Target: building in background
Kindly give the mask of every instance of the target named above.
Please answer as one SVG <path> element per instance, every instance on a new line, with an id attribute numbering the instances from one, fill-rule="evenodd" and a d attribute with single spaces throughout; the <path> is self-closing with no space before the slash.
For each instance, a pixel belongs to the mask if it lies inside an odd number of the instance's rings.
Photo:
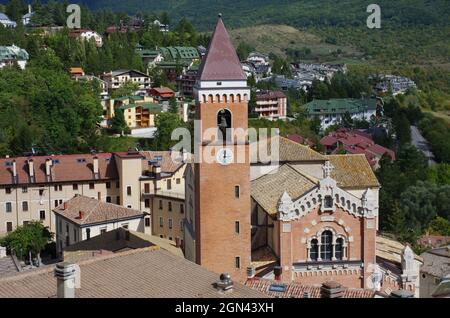
<path id="1" fill-rule="evenodd" d="M 93 39 L 95 42 L 97 47 L 102 47 L 103 45 L 103 39 L 101 35 L 94 31 L 86 29 L 74 29 L 70 31 L 69 36 L 73 38 L 80 39 L 86 41 L 90 41 Z"/>
<path id="2" fill-rule="evenodd" d="M 148 92 L 149 95 L 159 102 L 166 101 L 167 101 L 173 97 L 175 97 L 175 92 L 171 89 L 167 87 L 161 87 L 163 86 L 159 87 L 151 88 Z"/>
<path id="3" fill-rule="evenodd" d="M 286 119 L 287 117 L 287 97 L 283 92 L 279 91 L 258 91 L 256 94 L 256 106 L 254 110 L 259 116 L 259 118 L 263 118 L 271 120 Z"/>
<path id="4" fill-rule="evenodd" d="M 26 50 L 14 45 L 10 46 L 0 46 L 0 69 L 6 66 L 18 65 L 22 70 L 26 68 L 27 63 L 29 59 L 29 55 Z"/>
<path id="5" fill-rule="evenodd" d="M 10 20 L 10 18 L 5 14 L 0 12 L 0 24 L 1 24 L 6 28 L 15 28 L 17 25 L 18 24 L 14 21 Z"/>
<path id="6" fill-rule="evenodd" d="M 420 292 L 420 298 L 428 298 L 433 297 L 433 295 L 437 290 L 442 281 L 445 280 L 448 275 L 450 275 L 450 245 L 447 246 L 436 248 L 423 253 L 421 256 L 423 259 L 423 265 L 420 271 L 420 283 L 421 287 Z"/>
<path id="7" fill-rule="evenodd" d="M 115 90 L 121 87 L 126 83 L 129 82 L 137 84 L 139 91 L 146 92 L 151 86 L 151 78 L 147 74 L 134 70 L 117 70 L 102 74 L 101 77 L 107 84 L 110 91 Z"/>
<path id="8" fill-rule="evenodd" d="M 391 75 L 383 75 L 379 76 L 372 76 L 372 78 L 377 77 L 381 80 L 375 86 L 375 90 L 381 93 L 388 93 L 390 90 L 394 96 L 405 93 L 408 89 L 412 89 L 417 87 L 414 81 L 406 77 Z"/>
<path id="9" fill-rule="evenodd" d="M 304 107 L 310 119 L 319 118 L 321 121 L 322 130 L 328 128 L 329 126 L 341 123 L 344 115 L 348 113 L 352 119 L 363 120 L 369 121 L 372 116 L 377 116 L 377 111 L 380 107 L 378 99 L 354 99 L 347 98 L 343 99 L 317 100 L 316 99 L 304 105 Z"/>
<path id="10" fill-rule="evenodd" d="M 31 24 L 31 20 L 34 14 L 34 12 L 32 10 L 31 5 L 28 5 L 28 12 L 24 15 L 22 17 L 22 24 L 25 26 L 29 26 Z"/>

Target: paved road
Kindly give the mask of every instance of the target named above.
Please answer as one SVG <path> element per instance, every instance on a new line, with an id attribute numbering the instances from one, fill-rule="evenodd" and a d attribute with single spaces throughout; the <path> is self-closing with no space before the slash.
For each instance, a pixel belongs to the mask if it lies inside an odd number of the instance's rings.
<path id="1" fill-rule="evenodd" d="M 415 126 L 411 126 L 411 140 L 412 144 L 416 146 L 416 148 L 423 152 L 426 157 L 427 157 L 428 161 L 429 166 L 436 164 L 435 158 L 432 152 L 431 152 L 427 142 L 423 136 L 420 133 L 417 127 Z"/>

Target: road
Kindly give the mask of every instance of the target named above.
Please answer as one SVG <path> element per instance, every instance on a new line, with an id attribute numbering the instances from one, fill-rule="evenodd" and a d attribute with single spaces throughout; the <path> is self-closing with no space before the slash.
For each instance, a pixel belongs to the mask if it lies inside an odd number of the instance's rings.
<path id="1" fill-rule="evenodd" d="M 411 140 L 412 144 L 424 154 L 428 160 L 428 163 L 430 166 L 436 164 L 435 158 L 432 152 L 431 152 L 427 142 L 423 136 L 420 133 L 417 127 L 415 126 L 411 126 Z"/>

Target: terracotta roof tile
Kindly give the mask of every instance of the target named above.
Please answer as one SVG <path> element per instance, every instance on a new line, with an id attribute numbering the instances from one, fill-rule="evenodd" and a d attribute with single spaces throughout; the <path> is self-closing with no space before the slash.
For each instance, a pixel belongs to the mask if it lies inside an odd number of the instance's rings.
<path id="1" fill-rule="evenodd" d="M 148 161 L 154 160 L 155 162 L 158 161 L 161 167 L 161 171 L 167 173 L 175 173 L 179 168 L 183 166 L 183 162 L 176 162 L 176 161 L 172 159 L 171 152 L 169 151 L 149 151 L 147 152 L 142 152 L 142 154 L 145 158 L 147 161 L 143 163 L 145 169 L 149 168 L 148 167 Z"/>
<path id="2" fill-rule="evenodd" d="M 154 247 L 149 247 L 83 261 L 78 263 L 81 270 L 81 288 L 76 290 L 76 298 L 242 298 L 246 297 L 257 298 L 269 297 L 262 293 L 234 281 L 234 289 L 232 293 L 222 293 L 215 289 L 213 285 L 219 278 L 219 274 L 214 273 L 180 257 Z M 28 273 L 19 274 L 9 278 L 0 278 L 0 298 L 12 297 L 17 298 L 51 298 L 56 297 L 56 279 L 53 272 L 53 267 L 48 268 Z"/>
<path id="3" fill-rule="evenodd" d="M 60 215 L 77 224 L 82 225 L 92 224 L 96 223 L 109 221 L 115 219 L 122 220 L 126 219 L 143 217 L 143 213 L 140 211 L 127 208 L 110 203 L 102 202 L 95 199 L 79 195 L 56 207 L 53 211 Z M 80 212 L 84 213 L 83 219 L 80 219 Z M 63 209 L 65 204 L 67 204 L 67 209 Z"/>
<path id="4" fill-rule="evenodd" d="M 221 18 L 219 18 L 209 46 L 207 54 L 203 61 L 199 72 L 200 76 L 200 80 L 204 81 L 237 80 L 248 80 L 244 72 L 243 72 L 241 64 L 230 38 Z"/>

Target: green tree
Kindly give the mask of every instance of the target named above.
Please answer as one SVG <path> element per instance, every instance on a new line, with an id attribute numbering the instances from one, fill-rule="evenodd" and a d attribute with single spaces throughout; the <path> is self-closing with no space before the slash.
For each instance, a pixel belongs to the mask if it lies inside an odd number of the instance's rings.
<path id="1" fill-rule="evenodd" d="M 117 89 L 115 89 L 111 94 L 111 96 L 114 100 L 116 98 L 134 95 L 134 92 L 138 90 L 139 89 L 139 85 L 136 83 L 129 81 L 125 83 L 122 86 Z"/>
<path id="2" fill-rule="evenodd" d="M 50 232 L 48 227 L 44 226 L 41 222 L 33 221 L 25 225 L 20 226 L 14 231 L 10 233 L 0 241 L 1 245 L 16 253 L 17 257 L 23 260 L 28 257 L 30 263 L 32 263 L 32 257 L 37 257 L 38 261 L 38 265 L 40 265 L 40 254 L 51 241 L 54 235 L 54 234 Z"/>
<path id="3" fill-rule="evenodd" d="M 255 48 L 250 45 L 249 44 L 244 42 L 240 42 L 237 47 L 236 51 L 240 60 L 242 61 L 247 59 L 247 58 L 251 52 L 255 51 Z"/>
<path id="4" fill-rule="evenodd" d="M 125 120 L 124 116 L 124 112 L 121 108 L 116 108 L 115 111 L 114 116 L 111 123 L 112 129 L 113 132 L 121 135 L 129 133 L 130 130 Z"/>
<path id="5" fill-rule="evenodd" d="M 175 129 L 181 127 L 185 127 L 181 119 L 178 114 L 168 113 L 161 113 L 156 117 L 155 124 L 157 131 L 155 135 L 154 144 L 154 148 L 157 150 L 165 150 L 169 149 L 179 141 L 170 140 L 172 133 Z"/>
<path id="6" fill-rule="evenodd" d="M 169 112 L 171 113 L 178 114 L 178 109 L 179 111 L 177 100 L 175 96 L 172 96 L 169 101 Z"/>
<path id="7" fill-rule="evenodd" d="M 435 235 L 450 236 L 450 221 L 444 218 L 438 216 L 438 217 L 430 222 L 427 232 L 428 232 L 433 235 Z"/>

